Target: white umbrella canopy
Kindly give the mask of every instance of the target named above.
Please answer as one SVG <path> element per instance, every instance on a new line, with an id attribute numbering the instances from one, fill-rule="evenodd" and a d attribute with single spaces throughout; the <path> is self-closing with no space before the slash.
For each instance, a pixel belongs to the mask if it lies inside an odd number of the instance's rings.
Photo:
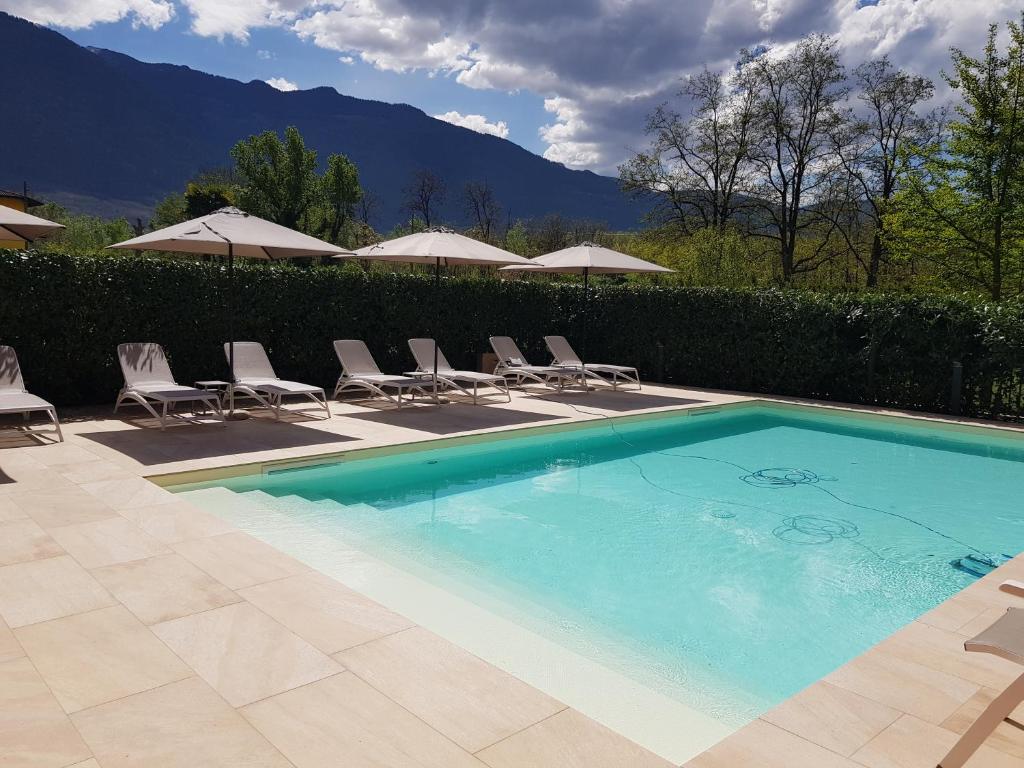
<path id="1" fill-rule="evenodd" d="M 30 242 L 57 232 L 65 228 L 63 225 L 5 206 L 0 205 L 0 239 L 15 239 Z"/>
<path id="2" fill-rule="evenodd" d="M 228 302 L 229 366 L 231 385 L 235 381 L 234 348 L 234 256 L 262 259 L 280 259 L 325 256 L 351 255 L 350 251 L 247 213 L 235 207 L 224 207 L 208 215 L 170 226 L 108 247 L 112 249 L 169 251 L 208 255 L 228 256 Z M 232 389 L 230 409 L 233 413 L 233 393 Z"/>
<path id="3" fill-rule="evenodd" d="M 516 265 L 504 267 L 503 270 L 515 270 L 583 274 L 670 273 L 674 270 L 589 242 L 584 243 L 540 256 L 530 260 L 528 265 Z"/>
<path id="4" fill-rule="evenodd" d="M 173 251 L 209 255 L 235 256 L 262 259 L 277 259 L 325 256 L 350 255 L 350 251 L 310 236 L 244 212 L 236 207 L 225 207 L 205 216 L 161 229 L 108 247 L 116 249 Z"/>
<path id="5" fill-rule="evenodd" d="M 435 294 L 440 284 L 440 267 L 454 264 L 470 266 L 479 266 L 530 265 L 530 260 L 499 248 L 460 234 L 443 227 L 435 227 L 425 231 L 404 236 L 359 249 L 351 256 L 340 256 L 336 258 L 354 258 L 406 263 L 434 265 L 435 271 Z M 435 402 L 437 399 L 437 372 L 438 364 L 437 323 L 435 314 L 433 387 Z"/>
<path id="6" fill-rule="evenodd" d="M 434 228 L 423 232 L 416 233 L 358 249 L 351 258 L 369 259 L 395 262 L 428 264 L 435 266 L 456 264 L 486 266 L 529 265 L 531 260 L 444 228 Z"/>

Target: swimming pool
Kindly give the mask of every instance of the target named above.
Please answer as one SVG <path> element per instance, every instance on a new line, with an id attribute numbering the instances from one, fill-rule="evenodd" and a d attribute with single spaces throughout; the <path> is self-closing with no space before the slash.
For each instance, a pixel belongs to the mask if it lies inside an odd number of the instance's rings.
<path id="1" fill-rule="evenodd" d="M 1017 501 L 1024 474 L 1024 442 L 1014 434 L 905 419 L 882 419 L 826 409 L 756 404 L 643 419 L 604 420 L 582 428 L 512 436 L 455 447 L 439 447 L 172 488 L 300 558 L 313 541 L 336 541 L 478 606 L 733 729 L 822 676 L 970 583 L 975 577 L 950 564 L 966 555 L 1015 554 L 1024 549 L 1024 518 Z M 223 505 L 225 493 L 253 505 Z"/>

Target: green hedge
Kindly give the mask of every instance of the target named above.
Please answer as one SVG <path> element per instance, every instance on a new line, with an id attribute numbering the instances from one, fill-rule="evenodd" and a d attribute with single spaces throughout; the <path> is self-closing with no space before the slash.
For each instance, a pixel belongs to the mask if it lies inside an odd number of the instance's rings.
<path id="1" fill-rule="evenodd" d="M 772 393 L 942 412 L 950 410 L 950 381 L 954 361 L 963 363 L 963 413 L 982 417 L 1017 418 L 1022 412 L 1021 369 L 1024 365 L 1024 302 L 984 303 L 963 298 L 878 295 L 838 295 L 625 284 L 596 287 L 591 304 L 589 358 L 636 364 L 646 379 L 693 386 Z M 262 341 L 281 376 L 333 386 L 339 370 L 330 342 L 336 338 L 365 338 L 385 371 L 403 371 L 411 365 L 405 339 L 435 332 L 453 365 L 472 367 L 491 334 L 513 335 L 532 359 L 545 361 L 542 336 L 560 332 L 579 342 L 581 290 L 577 284 L 446 276 L 436 302 L 430 276 L 289 265 L 241 264 L 237 270 L 236 338 Z M 227 339 L 223 269 L 218 264 L 133 257 L 97 258 L 0 251 L 0 342 L 16 346 L 31 390 L 61 405 L 111 403 L 121 383 L 114 349 L 122 341 L 158 341 L 167 347 L 176 376 L 183 382 L 227 375 L 221 344 Z"/>

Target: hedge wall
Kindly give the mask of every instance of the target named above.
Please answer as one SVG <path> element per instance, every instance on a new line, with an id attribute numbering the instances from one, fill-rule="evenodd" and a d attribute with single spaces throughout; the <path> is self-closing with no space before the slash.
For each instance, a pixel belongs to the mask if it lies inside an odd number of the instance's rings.
<path id="1" fill-rule="evenodd" d="M 796 292 L 669 287 L 635 284 L 597 287 L 591 297 L 589 358 L 634 363 L 645 379 L 704 387 L 761 392 L 943 412 L 950 411 L 950 382 L 954 361 L 963 364 L 963 413 L 982 417 L 1019 418 L 1022 413 L 1021 370 L 1024 365 L 1024 302 L 983 303 L 962 298 L 877 295 L 826 295 Z M 436 333 L 453 365 L 472 367 L 491 334 L 513 335 L 531 358 L 545 362 L 542 336 L 550 332 L 580 339 L 581 290 L 576 284 L 458 277 L 443 278 L 438 302 L 429 276 L 288 265 L 241 264 L 236 271 L 238 303 L 236 338 L 263 341 L 280 376 L 332 386 L 339 369 L 330 344 L 334 338 L 365 338 L 384 371 L 403 371 L 411 365 L 406 338 Z M 111 403 L 122 382 L 114 351 L 119 341 L 158 341 L 167 348 L 176 377 L 183 382 L 227 375 L 221 344 L 227 337 L 223 270 L 217 264 L 132 257 L 97 258 L 0 251 L 0 342 L 16 347 L 31 390 L 61 405 Z"/>

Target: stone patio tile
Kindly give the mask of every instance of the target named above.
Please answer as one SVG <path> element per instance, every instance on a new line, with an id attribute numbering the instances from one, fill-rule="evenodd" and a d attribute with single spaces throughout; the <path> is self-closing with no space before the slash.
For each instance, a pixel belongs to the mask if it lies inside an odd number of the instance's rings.
<path id="1" fill-rule="evenodd" d="M 116 602 L 98 582 L 70 556 L 64 555 L 58 557 L 21 563 L 0 568 L 0 615 L 10 627 L 14 628 L 110 606 Z"/>
<path id="2" fill-rule="evenodd" d="M 617 768 L 621 766 L 632 768 L 669 768 L 670 763 L 574 710 L 566 709 L 479 752 L 476 756 L 493 768 L 518 768 L 522 766 L 548 766 L 562 768 Z"/>
<path id="3" fill-rule="evenodd" d="M 252 603 L 325 653 L 334 653 L 413 626 L 412 622 L 321 573 L 311 572 L 243 589 L 238 592 Z"/>
<path id="4" fill-rule="evenodd" d="M 197 766 L 217 766 L 221 768 L 285 768 L 291 764 L 256 730 L 205 683 L 195 676 L 187 679 L 124 698 L 77 713 L 72 716 L 74 723 L 105 768 L 193 768 Z"/>
<path id="5" fill-rule="evenodd" d="M 854 754 L 853 758 L 868 768 L 933 768 L 956 742 L 957 734 L 909 715 L 904 715 L 864 747 Z M 967 764 L 967 768 L 1024 768 L 1024 761 L 983 745 Z"/>
<path id="6" fill-rule="evenodd" d="M 23 511 L 44 529 L 106 519 L 115 516 L 113 510 L 101 501 L 90 495 L 75 485 L 50 487 L 29 492 L 12 494 L 11 498 Z"/>
<path id="7" fill-rule="evenodd" d="M 146 506 L 174 501 L 176 497 L 172 493 L 141 477 L 135 477 L 130 479 L 102 480 L 81 484 L 81 489 L 96 498 L 101 500 L 111 508 L 118 511 L 140 506 Z"/>
<path id="8" fill-rule="evenodd" d="M 12 631 L 2 619 L 0 619 L 0 663 L 1 663 L 25 656 L 23 650 L 14 635 Z"/>
<path id="9" fill-rule="evenodd" d="M 237 707 L 311 682 L 342 671 L 341 666 L 250 604 L 243 602 L 155 625 L 152 630 L 231 704 Z"/>
<path id="10" fill-rule="evenodd" d="M 72 712 L 117 699 L 190 676 L 192 671 L 122 605 L 15 629 L 15 635 L 65 710 Z"/>
<path id="11" fill-rule="evenodd" d="M 59 465 L 54 467 L 58 473 L 71 482 L 77 485 L 104 480 L 127 479 L 135 477 L 135 473 L 120 464 L 94 456 L 92 460 Z"/>
<path id="12" fill-rule="evenodd" d="M 901 715 L 900 711 L 842 688 L 819 681 L 762 715 L 762 719 L 841 755 L 849 756 L 877 735 Z"/>
<path id="13" fill-rule="evenodd" d="M 141 506 L 120 510 L 119 514 L 132 522 L 148 534 L 166 544 L 176 543 L 187 540 L 201 538 L 235 532 L 235 527 L 217 516 L 203 511 L 184 501 L 172 501 L 164 504 Z"/>
<path id="14" fill-rule="evenodd" d="M 958 677 L 913 662 L 898 658 L 873 648 L 827 676 L 825 681 L 936 724 L 942 722 L 974 694 L 981 686 Z"/>
<path id="15" fill-rule="evenodd" d="M 92 575 L 145 624 L 154 624 L 238 602 L 240 597 L 185 559 L 174 553 L 103 567 L 92 571 Z"/>
<path id="16" fill-rule="evenodd" d="M 959 735 L 965 732 L 983 711 L 1001 691 L 984 687 L 941 724 L 943 728 Z M 1005 722 L 998 725 L 996 729 L 984 743 L 989 746 L 1024 760 L 1024 730 Z M 1010 715 L 1017 723 L 1024 722 L 1024 703 Z"/>
<path id="17" fill-rule="evenodd" d="M 86 568 L 94 568 L 169 553 L 168 549 L 160 541 L 144 532 L 131 522 L 118 515 L 105 520 L 83 523 L 50 529 L 50 533 L 65 550 Z"/>
<path id="18" fill-rule="evenodd" d="M 28 514 L 15 503 L 14 500 L 7 496 L 0 496 L 0 522 L 6 522 L 16 520 L 28 519 Z"/>
<path id="19" fill-rule="evenodd" d="M 764 721 L 758 719 L 685 764 L 685 768 L 863 768 L 851 760 Z"/>
<path id="20" fill-rule="evenodd" d="M 231 589 L 238 589 L 310 571 L 308 567 L 264 543 L 244 533 L 239 532 L 182 542 L 172 545 L 173 549 Z"/>
<path id="21" fill-rule="evenodd" d="M 0 566 L 10 565 L 15 563 L 58 556 L 64 554 L 64 550 L 44 531 L 31 519 L 0 522 Z"/>
<path id="22" fill-rule="evenodd" d="M 345 755 L 345 768 L 483 768 L 483 764 L 350 672 L 344 672 L 314 683 L 243 707 L 242 714 L 279 749 L 298 768 L 339 768 L 339 756 Z"/>
<path id="23" fill-rule="evenodd" d="M 334 656 L 360 677 L 467 750 L 473 753 L 563 709 L 565 705 L 442 638 L 419 626 L 341 652 Z"/>
<path id="24" fill-rule="evenodd" d="M 91 753 L 33 665 L 27 657 L 0 663 L 0 764 L 8 768 L 60 768 L 89 758 Z"/>

